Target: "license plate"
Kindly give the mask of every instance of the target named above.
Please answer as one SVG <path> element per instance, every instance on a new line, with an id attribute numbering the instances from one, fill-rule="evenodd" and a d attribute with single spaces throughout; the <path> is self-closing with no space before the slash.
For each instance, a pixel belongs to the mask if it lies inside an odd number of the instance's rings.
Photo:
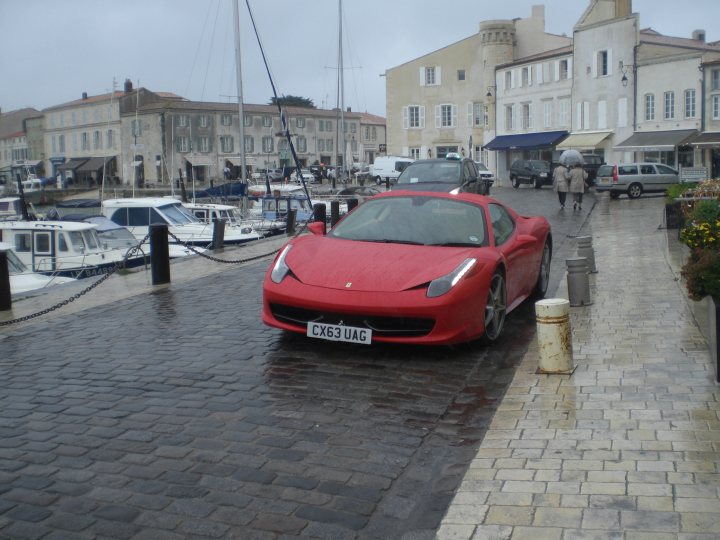
<path id="1" fill-rule="evenodd" d="M 608 179 L 599 178 L 601 179 L 598 179 L 598 185 L 610 185 L 611 181 L 608 177 Z"/>
<path id="2" fill-rule="evenodd" d="M 335 325 L 311 322 L 307 326 L 307 336 L 313 338 L 345 342 L 365 344 L 371 344 L 372 340 L 372 331 L 368 329 L 341 325 Z"/>

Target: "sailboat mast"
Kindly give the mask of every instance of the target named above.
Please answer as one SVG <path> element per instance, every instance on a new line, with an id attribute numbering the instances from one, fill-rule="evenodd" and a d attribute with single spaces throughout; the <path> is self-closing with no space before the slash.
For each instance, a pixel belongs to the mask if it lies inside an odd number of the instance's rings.
<path id="1" fill-rule="evenodd" d="M 240 43 L 239 12 L 239 0 L 234 0 L 233 4 L 234 20 L 235 53 L 236 67 L 236 75 L 238 99 L 239 125 L 239 143 L 241 170 L 241 179 L 243 183 L 247 183 L 245 148 L 244 114 L 243 105 L 242 77 Z"/>
<path id="2" fill-rule="evenodd" d="M 342 0 L 339 0 L 338 15 L 339 20 L 338 45 L 338 51 L 339 57 L 338 61 L 339 81 L 339 96 L 340 122 L 338 126 L 339 136 L 338 134 L 339 142 L 342 146 L 340 150 L 343 158 L 342 170 L 343 172 L 343 180 L 346 176 L 345 174 L 347 167 L 346 161 L 344 111 L 344 75 L 342 39 Z"/>

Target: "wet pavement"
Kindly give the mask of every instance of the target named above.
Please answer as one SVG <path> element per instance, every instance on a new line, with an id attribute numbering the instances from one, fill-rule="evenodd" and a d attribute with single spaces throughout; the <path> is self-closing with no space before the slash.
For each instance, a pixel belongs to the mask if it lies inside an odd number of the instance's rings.
<path id="1" fill-rule="evenodd" d="M 317 342 L 264 327 L 260 322 L 261 283 L 268 260 L 226 265 L 195 259 L 172 264 L 172 284 L 153 288 L 146 272 L 113 277 L 104 285 L 50 315 L 0 329 L 0 536 L 11 538 L 402 538 L 508 538 L 525 533 L 526 522 L 493 521 L 496 514 L 518 515 L 507 475 L 537 475 L 527 482 L 549 482 L 556 465 L 540 474 L 529 457 L 503 456 L 488 462 L 484 453 L 515 448 L 505 430 L 519 431 L 535 417 L 565 415 L 550 419 L 543 438 L 531 431 L 520 433 L 517 453 L 538 451 L 538 441 L 554 451 L 573 435 L 569 422 L 599 439 L 611 440 L 623 411 L 596 425 L 598 409 L 578 410 L 587 401 L 598 404 L 593 392 L 609 393 L 598 368 L 611 374 L 614 362 L 622 365 L 637 386 L 638 372 L 629 371 L 637 356 L 693 354 L 692 385 L 705 407 L 699 417 L 709 429 L 703 447 L 715 469 L 699 477 L 717 497 L 717 414 L 717 397 L 697 370 L 709 376 L 702 346 L 679 290 L 640 299 L 621 283 L 595 291 L 595 305 L 572 312 L 577 362 L 588 362 L 572 376 L 583 383 L 572 395 L 545 396 L 573 381 L 534 383 L 534 306 L 524 306 L 509 317 L 503 340 L 490 348 L 475 344 L 450 348 L 366 347 Z M 573 235 L 593 233 L 599 270 L 592 287 L 612 282 L 617 265 L 627 271 L 637 260 L 626 255 L 642 252 L 643 276 L 655 272 L 677 289 L 662 253 L 634 233 L 640 220 L 648 230 L 660 224 L 661 199 L 613 202 L 613 217 L 558 211 L 552 191 L 498 189 L 494 195 L 524 213 L 544 212 L 552 221 L 556 250 L 550 289 L 563 296 L 563 259 L 573 255 Z M 277 250 L 282 238 L 223 251 L 221 257 L 237 261 Z M 47 296 L 21 300 L 5 318 L 28 314 L 76 289 L 60 287 Z M 528 508 L 557 500 L 534 484 Z M 616 329 L 613 317 L 630 324 L 633 346 Z M 659 450 L 639 450 L 665 460 L 670 457 Z M 538 527 L 548 527 L 548 514 L 539 513 Z M 657 333 L 663 337 L 661 347 L 650 344 Z M 621 392 L 620 401 L 640 404 Z M 645 390 L 638 400 L 652 405 Z M 663 376 L 683 377 L 682 369 Z M 627 233 L 616 243 L 618 227 Z M 647 283 L 648 291 L 666 290 Z M 613 410 L 617 396 L 607 396 Z M 490 512 L 494 500 L 505 502 Z M 527 408 L 527 418 L 515 418 Z"/>

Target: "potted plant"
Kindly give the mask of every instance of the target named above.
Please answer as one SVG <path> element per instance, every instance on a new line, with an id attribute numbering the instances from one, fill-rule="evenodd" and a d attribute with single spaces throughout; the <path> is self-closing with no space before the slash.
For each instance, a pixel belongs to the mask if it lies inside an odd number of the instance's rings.
<path id="1" fill-rule="evenodd" d="M 681 231 L 680 238 L 691 250 L 689 256 L 682 269 L 681 274 L 684 279 L 690 298 L 697 301 L 709 296 L 709 340 L 711 355 L 716 366 L 716 380 L 720 383 L 720 357 L 718 335 L 720 331 L 720 197 L 716 198 L 706 198 L 696 201 L 685 225 Z"/>
<path id="2" fill-rule="evenodd" d="M 683 182 L 681 183 L 672 185 L 666 190 L 665 204 L 666 226 L 669 229 L 678 229 L 682 228 L 685 222 L 683 212 L 683 202 L 675 199 L 685 197 L 693 193 L 693 190 L 699 185 L 695 182 Z"/>

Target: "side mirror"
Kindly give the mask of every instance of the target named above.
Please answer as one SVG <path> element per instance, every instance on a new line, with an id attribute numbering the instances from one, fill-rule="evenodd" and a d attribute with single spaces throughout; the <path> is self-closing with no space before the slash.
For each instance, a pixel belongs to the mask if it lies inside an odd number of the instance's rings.
<path id="1" fill-rule="evenodd" d="M 307 227 L 312 234 L 322 236 L 326 234 L 326 224 L 320 221 L 315 221 L 308 224 Z"/>

